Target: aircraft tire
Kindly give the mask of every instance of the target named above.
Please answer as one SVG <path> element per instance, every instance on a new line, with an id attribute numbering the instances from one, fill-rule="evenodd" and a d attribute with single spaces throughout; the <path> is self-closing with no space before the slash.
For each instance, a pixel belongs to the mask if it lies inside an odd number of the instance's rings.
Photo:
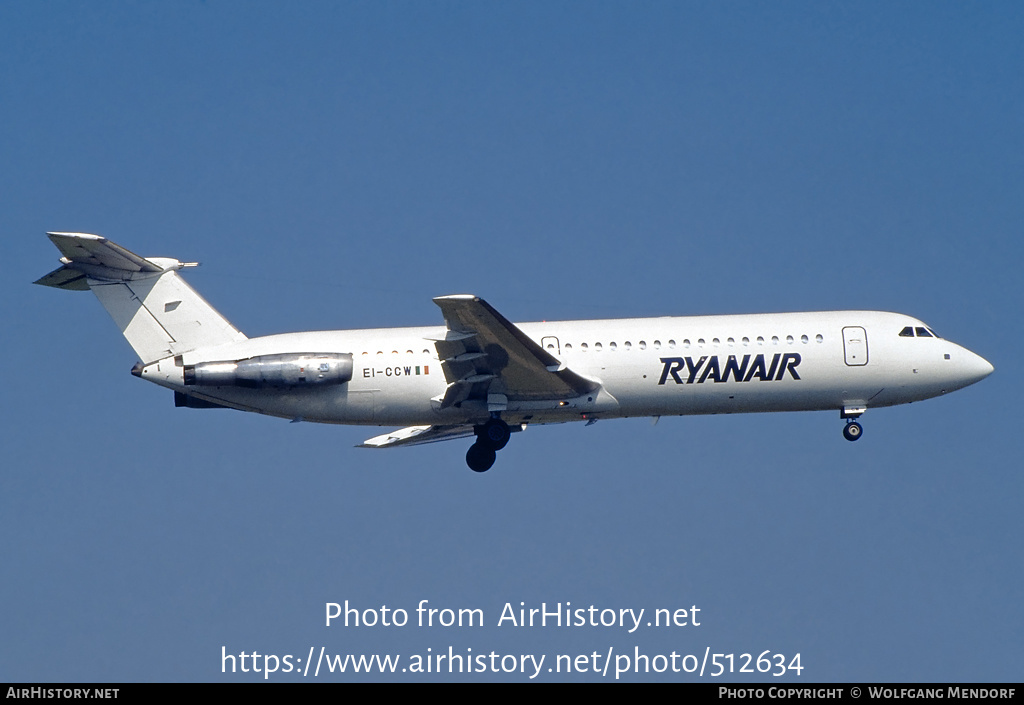
<path id="1" fill-rule="evenodd" d="M 501 419 L 494 418 L 487 421 L 483 426 L 479 427 L 478 438 L 478 443 L 483 443 L 497 451 L 503 449 L 507 444 L 510 438 L 510 431 L 508 425 Z"/>
<path id="2" fill-rule="evenodd" d="M 863 430 L 860 424 L 856 422 L 848 422 L 843 431 L 844 437 L 849 441 L 856 441 L 862 436 Z"/>
<path id="3" fill-rule="evenodd" d="M 491 468 L 495 461 L 496 457 L 496 453 L 495 449 L 478 441 L 471 445 L 466 455 L 466 461 L 469 468 L 475 472 L 481 473 L 486 471 Z"/>

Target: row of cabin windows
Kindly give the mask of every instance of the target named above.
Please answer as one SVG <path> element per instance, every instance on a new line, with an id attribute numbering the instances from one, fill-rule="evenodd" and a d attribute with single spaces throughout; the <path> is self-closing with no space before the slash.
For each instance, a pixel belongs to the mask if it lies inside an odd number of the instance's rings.
<path id="1" fill-rule="evenodd" d="M 772 336 L 768 339 L 758 335 L 753 341 L 756 345 L 761 346 L 768 344 L 779 345 L 781 341 L 780 336 Z M 695 344 L 689 339 L 684 339 L 681 344 L 683 348 L 698 347 L 703 347 L 708 344 L 704 338 L 698 338 Z M 752 341 L 749 337 L 743 337 L 739 340 L 739 344 L 745 347 L 751 345 Z M 730 337 L 725 340 L 726 346 L 733 347 L 737 344 L 736 338 Z M 592 348 L 596 351 L 601 351 L 605 348 L 601 342 L 592 343 Z M 677 343 L 673 338 L 666 342 L 669 349 L 677 349 Z M 579 343 L 579 349 L 584 352 L 591 349 L 591 345 L 587 343 Z M 811 340 L 808 335 L 802 335 L 798 338 L 802 344 L 808 344 Z M 791 345 L 795 344 L 797 339 L 789 335 L 785 337 L 786 344 Z M 652 345 L 653 349 L 661 349 L 663 343 L 659 340 L 653 340 Z M 711 346 L 721 346 L 722 342 L 718 337 L 711 339 Z M 647 342 L 642 340 L 637 343 L 637 347 L 641 350 L 647 349 Z M 634 346 L 629 340 L 622 344 L 622 349 L 629 350 Z M 614 351 L 620 346 L 615 342 L 610 342 L 607 346 L 609 350 Z M 820 333 L 814 337 L 816 343 L 823 343 L 824 337 Z M 573 350 L 573 343 L 564 343 L 563 348 L 567 350 Z M 545 347 L 549 350 L 555 350 L 555 345 L 550 343 Z"/>
<path id="2" fill-rule="evenodd" d="M 758 335 L 753 341 L 748 337 L 741 337 L 739 344 L 746 347 L 753 343 L 759 346 L 768 344 L 779 345 L 782 341 L 779 336 L 772 336 L 768 339 Z M 698 338 L 694 344 L 688 339 L 684 339 L 681 344 L 683 348 L 702 347 L 708 345 L 704 338 Z M 731 348 L 738 343 L 735 338 L 729 336 L 724 343 Z M 635 346 L 641 350 L 646 350 L 648 343 L 641 339 Z M 662 341 L 654 340 L 651 344 L 654 350 L 662 349 Z M 585 352 L 591 349 L 590 343 L 579 343 L 579 349 Z M 602 342 L 595 342 L 592 347 L 596 351 L 601 351 L 605 348 Z M 671 339 L 666 342 L 669 349 L 677 348 L 677 340 Z M 801 335 L 799 339 L 802 344 L 810 344 L 810 339 L 808 335 Z M 796 343 L 794 336 L 789 335 L 785 337 L 786 344 L 791 345 Z M 632 341 L 625 341 L 622 345 L 623 350 L 630 350 L 633 346 Z M 616 342 L 610 342 L 607 346 L 609 350 L 614 351 L 620 347 Z M 711 345 L 718 347 L 723 343 L 717 337 L 711 339 Z M 818 333 L 814 338 L 816 343 L 823 343 L 824 337 Z M 565 343 L 562 347 L 567 350 L 573 350 L 573 343 Z M 434 355 L 433 351 L 424 348 L 422 355 Z M 554 343 L 546 344 L 548 350 L 556 350 Z M 405 350 L 406 355 L 414 355 L 413 350 Z M 376 355 L 383 355 L 385 351 L 377 351 Z M 398 350 L 392 350 L 391 354 L 398 355 Z M 368 356 L 370 352 L 364 351 L 361 355 Z"/>
<path id="3" fill-rule="evenodd" d="M 940 337 L 931 328 L 907 326 L 899 332 L 899 337 Z M 762 336 L 758 336 L 753 340 L 757 345 L 762 346 L 770 342 Z M 743 346 L 748 346 L 752 343 L 750 337 L 742 337 L 739 342 Z M 770 345 L 779 345 L 781 341 L 779 336 L 771 336 Z M 675 349 L 678 345 L 673 338 L 667 341 L 668 349 Z M 790 345 L 795 344 L 796 340 L 791 334 L 785 337 L 786 343 Z M 637 347 L 643 351 L 648 347 L 646 341 L 642 340 L 637 343 Z M 600 341 L 593 344 L 594 351 L 603 351 L 603 345 Z M 661 340 L 655 340 L 651 343 L 654 349 L 661 349 L 662 345 Z M 588 343 L 580 343 L 578 348 L 582 351 L 587 351 L 591 348 Z M 732 337 L 728 337 L 725 342 L 730 347 L 735 346 L 736 340 Z M 801 343 L 807 344 L 811 341 L 807 335 L 801 335 L 799 339 Z M 702 347 L 706 345 L 704 337 L 696 340 L 696 347 Z M 683 339 L 682 348 L 688 348 L 692 346 L 690 339 Z M 610 342 L 607 349 L 614 351 L 618 349 L 618 343 Z M 816 343 L 824 343 L 822 334 L 817 334 L 814 339 Z M 629 341 L 625 341 L 622 346 L 625 350 L 631 349 L 633 344 Z M 712 339 L 711 344 L 716 347 L 722 344 L 718 337 Z M 572 343 L 566 343 L 562 346 L 567 350 L 573 349 Z M 425 355 L 433 355 L 432 350 L 425 349 L 421 352 Z M 550 343 L 545 347 L 549 350 L 554 350 L 556 345 Z M 414 355 L 413 350 L 406 350 L 406 355 Z M 370 355 L 368 351 L 363 351 L 362 356 Z M 384 351 L 377 351 L 376 355 L 383 355 Z M 392 350 L 392 354 L 399 354 L 398 350 Z"/>

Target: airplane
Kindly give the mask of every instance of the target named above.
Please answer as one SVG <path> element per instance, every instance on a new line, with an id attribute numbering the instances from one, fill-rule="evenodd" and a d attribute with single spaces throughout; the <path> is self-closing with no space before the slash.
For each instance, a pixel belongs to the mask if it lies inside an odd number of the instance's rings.
<path id="1" fill-rule="evenodd" d="M 465 458 L 473 472 L 488 471 L 511 437 L 530 425 L 633 417 L 760 412 L 839 410 L 845 439 L 856 442 L 864 431 L 857 419 L 869 409 L 930 399 L 978 382 L 995 370 L 983 357 L 940 337 L 924 322 L 902 314 L 876 311 L 840 311 L 512 323 L 480 297 L 464 294 L 435 297 L 445 324 L 421 327 L 299 332 L 248 338 L 193 290 L 178 272 L 199 264 L 165 257 L 142 257 L 98 235 L 52 231 L 48 236 L 61 252 L 61 266 L 34 283 L 69 290 L 91 290 L 105 307 L 139 358 L 131 374 L 174 391 L 175 406 L 198 409 L 230 408 L 298 421 L 404 427 L 366 440 L 358 447 L 387 448 L 475 436 Z"/>

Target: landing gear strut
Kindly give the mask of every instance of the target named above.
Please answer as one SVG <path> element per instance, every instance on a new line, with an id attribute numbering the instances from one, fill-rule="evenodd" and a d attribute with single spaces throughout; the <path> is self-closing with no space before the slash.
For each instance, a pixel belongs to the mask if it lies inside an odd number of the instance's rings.
<path id="1" fill-rule="evenodd" d="M 469 449 L 466 456 L 467 465 L 475 472 L 485 472 L 492 466 L 496 458 L 496 452 L 507 445 L 510 435 L 510 430 L 507 424 L 499 418 L 495 417 L 474 428 L 478 440 Z"/>

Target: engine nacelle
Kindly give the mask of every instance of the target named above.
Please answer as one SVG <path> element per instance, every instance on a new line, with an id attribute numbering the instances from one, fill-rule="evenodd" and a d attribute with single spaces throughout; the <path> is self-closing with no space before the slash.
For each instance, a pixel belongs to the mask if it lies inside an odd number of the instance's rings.
<path id="1" fill-rule="evenodd" d="M 351 353 L 289 353 L 260 356 L 234 361 L 205 362 L 184 366 L 183 370 L 185 386 L 239 386 L 252 388 L 271 387 L 302 387 L 344 383 L 352 380 L 353 358 Z"/>

